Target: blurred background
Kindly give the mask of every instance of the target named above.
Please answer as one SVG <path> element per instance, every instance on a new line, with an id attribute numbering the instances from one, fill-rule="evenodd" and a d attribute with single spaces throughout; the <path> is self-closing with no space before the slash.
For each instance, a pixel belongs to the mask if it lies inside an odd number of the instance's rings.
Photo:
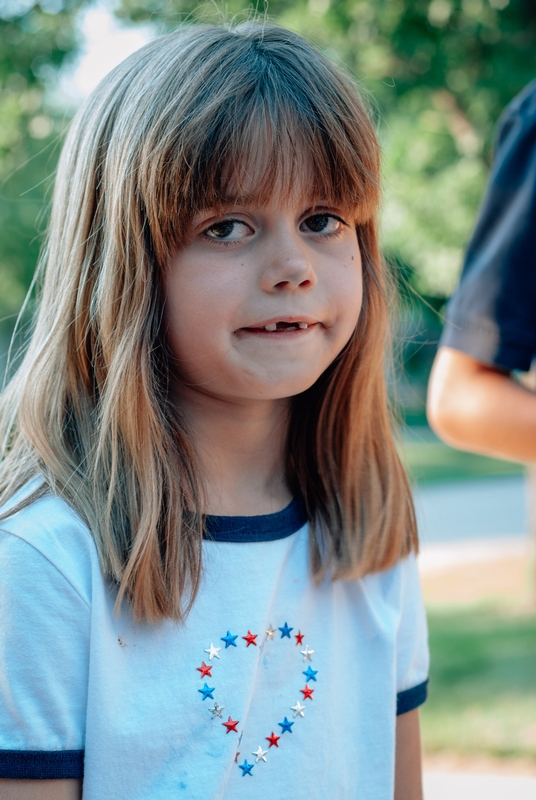
<path id="1" fill-rule="evenodd" d="M 485 797 L 536 797 L 536 598 L 528 484 L 521 465 L 462 453 L 442 445 L 427 426 L 425 414 L 426 385 L 441 329 L 443 308 L 457 281 L 464 252 L 486 184 L 492 156 L 494 126 L 504 107 L 536 74 L 536 3 L 532 0 L 272 0 L 266 9 L 271 18 L 307 36 L 356 76 L 369 99 L 384 149 L 383 251 L 398 277 L 401 301 L 395 329 L 396 364 L 391 382 L 401 425 L 403 451 L 414 479 L 423 546 L 420 563 L 429 615 L 432 659 L 430 698 L 422 712 L 427 795 L 432 800 L 459 794 L 458 776 L 496 775 Z M 0 354 L 4 362 L 13 327 L 31 280 L 46 223 L 55 167 L 66 126 L 81 101 L 112 67 L 145 42 L 188 19 L 222 17 L 217 7 L 183 0 L 0 0 Z M 248 16 L 254 9 L 244 0 L 225 2 L 226 15 Z M 467 796 L 480 797 L 475 783 Z"/>

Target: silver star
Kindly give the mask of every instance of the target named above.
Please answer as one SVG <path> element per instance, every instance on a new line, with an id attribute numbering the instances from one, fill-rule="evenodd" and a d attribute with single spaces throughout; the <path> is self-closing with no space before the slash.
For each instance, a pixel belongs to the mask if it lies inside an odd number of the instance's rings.
<path id="1" fill-rule="evenodd" d="M 253 755 L 257 756 L 256 757 L 256 763 L 258 763 L 261 759 L 265 762 L 267 761 L 266 756 L 267 751 L 263 751 L 260 745 L 257 749 L 257 751 L 253 751 Z"/>
<path id="2" fill-rule="evenodd" d="M 216 701 L 213 708 L 208 708 L 209 712 L 213 714 L 212 718 L 214 719 L 217 716 L 221 718 L 222 718 L 222 712 L 224 708 L 224 706 L 220 706 Z"/>
<path id="3" fill-rule="evenodd" d="M 312 661 L 312 654 L 316 651 L 309 649 L 308 645 L 306 645 L 305 650 L 299 652 L 304 656 L 303 661 L 307 661 L 305 660 Z M 204 651 L 207 652 L 209 651 Z"/>
<path id="4" fill-rule="evenodd" d="M 208 654 L 209 654 L 209 660 L 212 660 L 214 656 L 215 657 L 219 659 L 220 659 L 219 652 L 222 648 L 216 648 L 211 642 L 210 647 L 210 648 L 205 650 L 204 652 Z"/>
<path id="5" fill-rule="evenodd" d="M 305 711 L 305 706 L 300 705 L 300 701 L 297 701 L 295 706 L 291 707 L 291 710 L 295 711 L 294 716 L 295 719 L 299 714 L 299 716 L 304 717 Z"/>
<path id="6" fill-rule="evenodd" d="M 276 629 L 272 628 L 271 624 L 269 627 L 270 628 L 266 630 L 267 638 L 267 640 L 272 639 L 273 639 L 276 631 Z"/>

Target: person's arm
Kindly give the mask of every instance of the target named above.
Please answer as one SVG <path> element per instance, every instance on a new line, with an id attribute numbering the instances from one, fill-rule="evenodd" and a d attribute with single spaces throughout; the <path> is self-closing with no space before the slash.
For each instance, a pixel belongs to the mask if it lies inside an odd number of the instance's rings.
<path id="1" fill-rule="evenodd" d="M 78 780 L 6 780 L 0 779 L 0 800 L 80 800 L 82 796 L 82 783 Z"/>
<path id="2" fill-rule="evenodd" d="M 397 717 L 396 732 L 395 786 L 394 800 L 422 800 L 422 777 L 419 711 L 418 708 Z"/>
<path id="3" fill-rule="evenodd" d="M 509 374 L 484 364 L 471 356 L 449 347 L 440 347 L 434 365 L 429 385 L 427 411 L 429 424 L 446 443 L 458 448 L 496 457 L 525 462 L 536 462 L 536 395 L 516 382 Z"/>

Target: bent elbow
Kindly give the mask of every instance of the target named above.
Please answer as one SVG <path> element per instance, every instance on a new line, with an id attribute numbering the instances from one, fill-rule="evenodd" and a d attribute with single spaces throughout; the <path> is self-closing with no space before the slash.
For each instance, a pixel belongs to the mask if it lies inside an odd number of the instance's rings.
<path id="1" fill-rule="evenodd" d="M 452 402 L 452 398 L 445 395 L 441 392 L 428 393 L 426 413 L 429 425 L 439 438 L 447 444 L 451 446 L 459 447 L 463 437 L 460 437 L 460 428 L 463 428 L 463 419 L 458 406 Z"/>

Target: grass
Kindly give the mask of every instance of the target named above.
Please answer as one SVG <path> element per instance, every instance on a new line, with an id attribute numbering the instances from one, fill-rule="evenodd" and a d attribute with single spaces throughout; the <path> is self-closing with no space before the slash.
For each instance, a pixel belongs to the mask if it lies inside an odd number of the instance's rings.
<path id="1" fill-rule="evenodd" d="M 429 698 L 421 713 L 424 752 L 452 751 L 467 755 L 485 755 L 504 758 L 515 757 L 536 759 L 536 615 L 487 606 L 475 606 L 454 610 L 447 608 L 429 610 L 431 665 Z"/>
<path id="2" fill-rule="evenodd" d="M 403 434 L 403 448 L 404 459 L 413 480 L 419 484 L 468 478 L 522 474 L 524 470 L 523 465 L 514 462 L 504 461 L 461 451 L 447 446 L 436 437 L 430 429 L 424 426 L 406 428 Z"/>

